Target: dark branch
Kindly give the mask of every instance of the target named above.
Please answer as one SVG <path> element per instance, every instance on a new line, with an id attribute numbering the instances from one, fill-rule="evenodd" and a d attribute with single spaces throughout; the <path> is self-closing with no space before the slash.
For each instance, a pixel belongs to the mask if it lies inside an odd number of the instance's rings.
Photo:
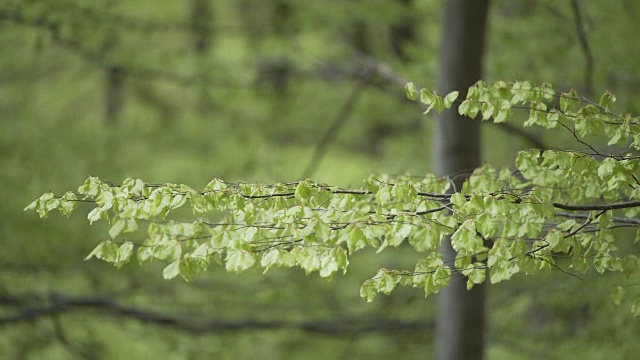
<path id="1" fill-rule="evenodd" d="M 433 323 L 426 321 L 412 321 L 372 319 L 363 320 L 359 319 L 315 320 L 302 321 L 266 320 L 256 320 L 252 319 L 231 321 L 225 320 L 196 321 L 192 319 L 172 316 L 165 314 L 122 305 L 113 300 L 99 297 L 80 297 L 76 298 L 64 297 L 57 295 L 46 305 L 28 306 L 14 313 L 0 317 L 0 326 L 10 326 L 17 323 L 33 321 L 40 318 L 56 316 L 67 312 L 81 310 L 97 310 L 108 315 L 114 315 L 146 323 L 167 327 L 195 334 L 288 329 L 334 336 L 341 336 L 354 333 L 411 331 L 429 329 L 433 328 Z M 9 296 L 14 304 L 21 297 Z M 33 302 L 31 298 L 25 298 L 23 303 Z"/>
<path id="2" fill-rule="evenodd" d="M 553 202 L 552 204 L 555 208 L 572 211 L 603 211 L 621 209 L 631 208 L 640 206 L 640 201 L 632 201 L 628 202 L 616 203 L 611 204 L 593 205 L 572 205 Z"/>
<path id="3" fill-rule="evenodd" d="M 530 133 L 525 131 L 521 128 L 513 125 L 509 123 L 498 123 L 497 126 L 502 130 L 507 133 L 515 135 L 520 137 L 529 143 L 533 147 L 541 150 L 545 150 L 549 148 L 540 138 Z"/>

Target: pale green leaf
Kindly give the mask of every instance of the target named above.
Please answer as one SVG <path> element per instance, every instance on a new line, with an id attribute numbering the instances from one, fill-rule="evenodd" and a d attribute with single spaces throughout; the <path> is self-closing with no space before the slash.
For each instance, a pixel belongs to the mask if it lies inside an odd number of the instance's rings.
<path id="1" fill-rule="evenodd" d="M 163 269 L 163 277 L 168 280 L 174 278 L 180 274 L 180 261 L 179 259 L 174 261 L 168 265 Z"/>
<path id="2" fill-rule="evenodd" d="M 457 91 L 453 91 L 445 96 L 444 100 L 444 104 L 447 109 L 451 108 L 454 102 L 458 97 L 459 96 L 459 92 Z"/>
<path id="3" fill-rule="evenodd" d="M 377 297 L 378 293 L 378 289 L 377 285 L 375 281 L 371 279 L 367 279 L 362 285 L 360 289 L 360 296 L 366 300 L 367 302 L 371 302 Z"/>
<path id="4" fill-rule="evenodd" d="M 621 305 L 622 301 L 624 298 L 626 294 L 626 289 L 625 291 L 624 287 L 617 285 L 619 286 L 614 286 L 610 298 L 612 302 L 615 306 L 617 306 Z"/>
<path id="5" fill-rule="evenodd" d="M 407 98 L 408 98 L 413 101 L 417 99 L 418 95 L 418 92 L 416 87 L 414 83 L 410 82 L 409 81 L 406 85 L 405 83 L 405 90 Z"/>
<path id="6" fill-rule="evenodd" d="M 631 306 L 631 312 L 634 317 L 636 317 L 640 316 L 640 296 L 638 297 L 636 297 Z"/>
<path id="7" fill-rule="evenodd" d="M 253 254 L 248 251 L 244 250 L 229 250 L 225 259 L 225 266 L 227 271 L 234 272 L 240 272 L 246 270 L 250 268 L 255 264 L 256 260 Z"/>
<path id="8" fill-rule="evenodd" d="M 458 209 L 461 209 L 466 203 L 466 199 L 465 195 L 462 194 L 458 192 L 458 193 L 453 194 L 451 197 L 451 203 L 455 205 Z"/>

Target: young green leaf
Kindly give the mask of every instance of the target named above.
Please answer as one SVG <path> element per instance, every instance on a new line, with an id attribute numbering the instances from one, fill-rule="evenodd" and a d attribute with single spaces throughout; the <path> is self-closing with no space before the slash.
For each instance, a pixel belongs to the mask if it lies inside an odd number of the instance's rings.
<path id="1" fill-rule="evenodd" d="M 409 83 L 405 84 L 405 90 L 407 98 L 408 98 L 413 101 L 415 101 L 416 100 L 418 96 L 418 92 L 415 85 L 411 82 L 407 82 Z"/>

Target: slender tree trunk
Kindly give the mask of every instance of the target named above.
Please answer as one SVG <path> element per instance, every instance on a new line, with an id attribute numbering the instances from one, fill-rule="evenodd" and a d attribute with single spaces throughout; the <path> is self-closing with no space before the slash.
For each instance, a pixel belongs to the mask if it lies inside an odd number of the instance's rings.
<path id="1" fill-rule="evenodd" d="M 116 123 L 122 110 L 124 102 L 123 91 L 124 93 L 124 76 L 122 68 L 115 65 L 114 66 L 110 66 L 106 69 L 105 90 L 105 113 L 104 117 L 107 124 L 111 125 Z"/>
<path id="2" fill-rule="evenodd" d="M 213 104 L 211 90 L 213 86 L 210 75 L 212 71 L 212 67 L 209 62 L 210 54 L 214 38 L 213 27 L 214 10 L 210 0 L 189 0 L 189 4 L 190 10 L 189 19 L 192 41 L 192 47 L 197 60 L 199 84 L 199 97 L 197 105 L 198 111 L 202 114 L 210 114 L 213 108 Z"/>
<path id="3" fill-rule="evenodd" d="M 403 10 L 402 15 L 390 26 L 390 43 L 393 54 L 401 60 L 407 62 L 411 60 L 405 48 L 407 44 L 417 41 L 416 30 L 417 18 L 414 14 L 414 0 L 393 0 L 399 3 Z"/>
<path id="4" fill-rule="evenodd" d="M 205 56 L 211 47 L 213 36 L 212 26 L 213 14 L 212 6 L 209 0 L 190 0 L 190 24 L 194 51 L 200 56 Z"/>
<path id="5" fill-rule="evenodd" d="M 481 78 L 485 31 L 489 0 L 445 0 L 444 16 L 442 30 L 441 59 L 439 85 L 439 92 L 444 94 L 457 89 L 461 92 L 460 99 L 465 97 L 467 88 Z M 484 355 L 485 301 L 485 285 L 477 285 L 470 291 L 466 291 L 466 279 L 456 274 L 451 280 L 450 285 L 439 294 L 436 350 L 437 360 L 471 360 L 482 359 Z M 460 116 L 454 109 L 442 113 L 438 127 L 435 144 L 436 170 L 438 174 L 451 176 L 456 189 L 460 189 L 462 183 L 472 169 L 480 166 L 480 134 L 479 121 Z M 442 246 L 445 263 L 452 267 L 456 255 L 448 237 Z"/>

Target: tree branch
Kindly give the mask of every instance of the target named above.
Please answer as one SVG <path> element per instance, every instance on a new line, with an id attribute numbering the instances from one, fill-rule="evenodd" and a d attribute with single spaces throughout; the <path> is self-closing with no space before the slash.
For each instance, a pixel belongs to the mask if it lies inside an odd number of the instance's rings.
<path id="1" fill-rule="evenodd" d="M 572 205 L 553 202 L 552 205 L 557 208 L 560 209 L 572 211 L 603 211 L 620 209 L 631 208 L 640 206 L 640 201 L 631 201 L 629 202 L 615 203 L 611 204 L 593 205 Z"/>
<path id="2" fill-rule="evenodd" d="M 302 177 L 307 178 L 313 175 L 329 144 L 335 137 L 338 132 L 347 121 L 353 109 L 355 104 L 363 92 L 366 85 L 365 81 L 358 81 L 350 94 L 343 104 L 339 112 L 334 119 L 330 126 L 326 131 L 315 148 L 314 153 L 303 173 Z"/>
<path id="3" fill-rule="evenodd" d="M 246 331 L 258 331 L 284 329 L 298 330 L 306 332 L 334 336 L 357 333 L 411 331 L 429 329 L 433 329 L 433 323 L 429 321 L 412 321 L 377 319 L 348 319 L 326 320 L 290 321 L 280 320 L 259 320 L 249 319 L 232 321 L 228 320 L 215 320 L 195 321 L 191 319 L 172 316 L 165 314 L 122 305 L 111 299 L 100 297 L 66 297 L 55 294 L 47 305 L 27 306 L 14 313 L 0 317 L 0 327 L 36 320 L 40 318 L 56 316 L 68 312 L 82 310 L 98 310 L 107 315 L 113 315 L 160 326 L 168 327 L 194 334 L 209 333 L 220 333 Z M 14 304 L 18 302 L 29 303 L 34 299 L 15 296 L 6 296 Z"/>
<path id="4" fill-rule="evenodd" d="M 365 66 L 373 73 L 385 80 L 389 83 L 402 88 L 408 81 L 403 77 L 395 73 L 391 68 L 384 64 L 379 63 L 369 57 L 367 57 L 362 60 Z M 491 123 L 506 132 L 521 137 L 532 146 L 541 149 L 548 149 L 548 146 L 540 139 L 534 135 L 527 132 L 523 129 L 507 123 L 499 123 L 497 124 Z M 422 104 L 418 102 L 417 104 Z"/>

